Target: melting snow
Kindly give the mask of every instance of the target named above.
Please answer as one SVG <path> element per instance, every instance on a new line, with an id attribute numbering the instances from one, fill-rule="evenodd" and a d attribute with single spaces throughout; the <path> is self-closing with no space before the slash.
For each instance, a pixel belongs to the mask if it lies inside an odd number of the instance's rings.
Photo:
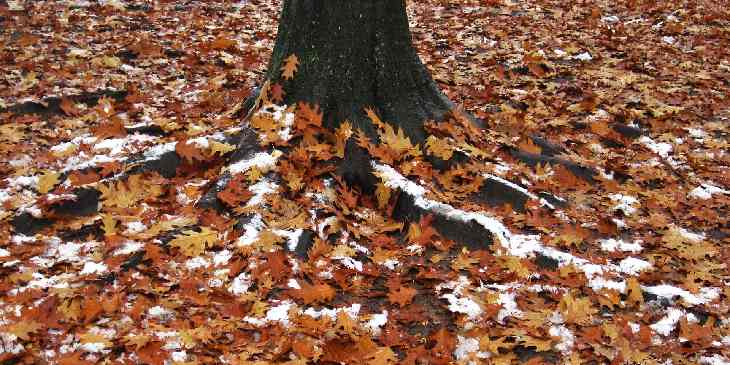
<path id="1" fill-rule="evenodd" d="M 691 198 L 702 199 L 704 200 L 711 199 L 714 194 L 730 194 L 730 190 L 723 189 L 713 185 L 704 183 L 699 186 L 691 191 L 688 195 Z"/>
<path id="2" fill-rule="evenodd" d="M 667 158 L 669 154 L 673 148 L 671 144 L 663 142 L 659 143 L 654 141 L 654 140 L 647 136 L 643 136 L 638 140 L 645 146 L 650 150 L 655 153 L 664 158 Z"/>
<path id="3" fill-rule="evenodd" d="M 369 328 L 372 333 L 377 336 L 380 332 L 381 327 L 382 327 L 387 323 L 388 319 L 388 310 L 384 310 L 379 314 L 373 314 L 370 319 L 365 325 L 365 327 Z"/>
<path id="4" fill-rule="evenodd" d="M 102 263 L 90 262 L 85 262 L 84 266 L 81 272 L 80 273 L 81 275 L 92 274 L 99 274 L 103 273 L 107 271 L 107 267 L 106 265 Z"/>
<path id="5" fill-rule="evenodd" d="M 666 316 L 656 323 L 651 325 L 650 328 L 660 335 L 667 336 L 673 331 L 679 321 L 685 314 L 683 310 L 675 308 L 668 308 L 667 311 Z"/>
<path id="6" fill-rule="evenodd" d="M 275 149 L 272 153 L 260 152 L 256 154 L 250 159 L 240 161 L 228 166 L 227 169 L 231 174 L 236 174 L 245 172 L 254 166 L 263 171 L 268 171 L 275 165 L 282 152 Z"/>
<path id="7" fill-rule="evenodd" d="M 612 194 L 608 197 L 616 204 L 612 209 L 613 211 L 620 210 L 627 216 L 629 216 L 636 212 L 639 202 L 637 198 L 620 194 Z"/>
<path id="8" fill-rule="evenodd" d="M 619 264 L 620 271 L 627 274 L 632 275 L 637 275 L 639 272 L 650 269 L 653 266 L 649 262 L 639 259 L 633 257 L 629 257 L 622 260 Z"/>
<path id="9" fill-rule="evenodd" d="M 611 238 L 609 239 L 599 240 L 600 245 L 602 250 L 609 252 L 614 252 L 617 250 L 625 252 L 629 252 L 636 253 L 640 252 L 643 248 L 640 243 L 642 241 L 636 241 L 633 243 L 628 243 L 622 240 L 618 240 Z"/>
<path id="10" fill-rule="evenodd" d="M 229 288 L 229 292 L 235 295 L 241 295 L 247 292 L 252 284 L 250 279 L 250 275 L 244 272 L 242 272 L 235 278 Z"/>

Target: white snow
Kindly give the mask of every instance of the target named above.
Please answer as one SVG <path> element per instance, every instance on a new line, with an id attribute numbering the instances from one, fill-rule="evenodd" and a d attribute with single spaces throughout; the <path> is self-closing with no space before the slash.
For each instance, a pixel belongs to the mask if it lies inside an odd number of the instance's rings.
<path id="1" fill-rule="evenodd" d="M 685 314 L 683 310 L 676 308 L 668 308 L 665 316 L 655 324 L 650 325 L 650 328 L 660 335 L 667 336 L 673 331 L 679 321 Z"/>
<path id="2" fill-rule="evenodd" d="M 56 258 L 57 256 L 58 261 L 67 261 L 74 262 L 79 260 L 79 253 L 81 249 L 84 245 L 80 243 L 69 242 L 69 243 L 60 244 L 57 248 L 57 253 Z"/>
<path id="3" fill-rule="evenodd" d="M 235 295 L 242 295 L 248 291 L 252 284 L 251 279 L 249 274 L 242 272 L 235 278 L 229 287 L 228 291 Z"/>
<path id="4" fill-rule="evenodd" d="M 293 278 L 291 278 L 288 280 L 287 287 L 297 290 L 301 289 L 301 287 L 297 280 Z"/>
<path id="5" fill-rule="evenodd" d="M 700 293 L 697 295 L 693 294 L 686 290 L 673 286 L 664 284 L 662 285 L 641 287 L 643 290 L 651 294 L 672 300 L 675 297 L 679 297 L 689 304 L 694 305 L 698 305 L 710 302 L 719 297 L 720 293 L 720 288 L 710 288 L 706 287 L 700 288 Z"/>
<path id="6" fill-rule="evenodd" d="M 87 352 L 97 353 L 102 352 L 106 349 L 106 343 L 94 342 L 92 343 L 82 343 L 80 347 L 83 350 Z"/>
<path id="7" fill-rule="evenodd" d="M 1 248 L 0 249 L 0 257 L 8 257 L 10 256 L 10 252 L 8 250 Z"/>
<path id="8" fill-rule="evenodd" d="M 291 251 L 295 251 L 298 245 L 300 237 L 303 233 L 303 229 L 297 229 L 292 231 L 288 230 L 274 229 L 273 233 L 286 238 L 287 242 L 287 248 Z"/>
<path id="9" fill-rule="evenodd" d="M 282 325 L 287 326 L 289 325 L 289 316 L 288 311 L 294 306 L 293 302 L 289 301 L 285 301 L 280 304 L 276 306 L 272 307 L 267 311 L 266 316 L 264 320 L 270 322 L 277 321 L 281 323 Z M 250 317 L 246 317 L 245 320 Z"/>
<path id="10" fill-rule="evenodd" d="M 225 249 L 216 253 L 213 258 L 213 265 L 215 266 L 219 266 L 227 264 L 228 262 L 232 257 L 232 252 L 226 249 Z"/>
<path id="11" fill-rule="evenodd" d="M 127 255 L 141 250 L 144 246 L 142 243 L 134 241 L 125 241 L 122 247 L 116 250 L 113 254 L 114 255 Z"/>
<path id="12" fill-rule="evenodd" d="M 231 174 L 236 174 L 245 172 L 254 166 L 263 171 L 268 171 L 275 165 L 282 152 L 278 150 L 274 150 L 272 153 L 261 152 L 257 153 L 250 159 L 237 162 L 228 166 L 227 169 Z"/>
<path id="13" fill-rule="evenodd" d="M 107 271 L 107 267 L 105 264 L 101 263 L 92 262 L 88 261 L 90 262 L 85 262 L 84 266 L 81 272 L 80 273 L 81 275 L 92 274 L 99 274 L 103 273 Z"/>
<path id="14" fill-rule="evenodd" d="M 629 216 L 636 212 L 639 203 L 638 199 L 634 197 L 621 194 L 610 194 L 609 197 L 615 204 L 611 209 L 613 211 L 619 210 L 623 211 L 624 215 Z"/>
<path id="15" fill-rule="evenodd" d="M 502 307 L 498 313 L 497 318 L 498 322 L 503 323 L 507 317 L 520 317 L 523 313 L 518 307 L 516 301 L 516 296 L 514 292 L 500 292 L 499 295 L 498 302 Z"/>
<path id="16" fill-rule="evenodd" d="M 597 241 L 599 242 L 603 251 L 611 252 L 615 252 L 617 250 L 624 252 L 629 252 L 636 253 L 640 252 L 643 248 L 640 243 L 642 241 L 636 241 L 632 243 L 628 243 L 622 240 L 619 240 L 612 238 Z"/>
<path id="17" fill-rule="evenodd" d="M 672 36 L 664 36 L 660 39 L 665 43 L 671 45 L 675 43 L 676 42 L 676 38 Z"/>
<path id="18" fill-rule="evenodd" d="M 142 223 L 143 222 L 137 221 L 131 221 L 133 222 L 128 222 L 126 223 L 126 227 L 127 227 L 124 233 L 127 234 L 135 234 L 143 232 L 147 230 L 147 226 Z"/>
<path id="19" fill-rule="evenodd" d="M 480 346 L 478 338 L 468 337 L 464 337 L 460 335 L 457 335 L 457 345 L 453 353 L 456 360 L 466 360 L 472 354 L 476 354 L 476 357 L 480 359 L 485 359 L 490 357 L 490 353 L 486 352 L 479 351 Z"/>
<path id="20" fill-rule="evenodd" d="M 373 314 L 370 319 L 365 325 L 365 327 L 369 328 L 372 333 L 377 336 L 380 332 L 382 327 L 387 324 L 388 318 L 388 311 L 384 309 L 381 313 L 377 314 Z"/>
<path id="21" fill-rule="evenodd" d="M 201 268 L 205 268 L 209 267 L 211 263 L 205 258 L 200 256 L 186 260 L 185 265 L 188 270 L 195 270 Z"/>
<path id="22" fill-rule="evenodd" d="M 443 216 L 449 219 L 467 222 L 473 220 L 480 224 L 494 235 L 496 241 L 505 249 L 507 254 L 524 258 L 538 253 L 556 260 L 560 266 L 572 264 L 586 275 L 589 281 L 589 286 L 595 290 L 603 288 L 609 288 L 624 292 L 627 284 L 623 281 L 606 280 L 602 275 L 612 272 L 620 274 L 621 266 L 595 264 L 587 260 L 551 247 L 542 246 L 538 235 L 519 235 L 513 234 L 498 220 L 480 212 L 466 212 L 447 204 L 431 200 L 425 197 L 427 192 L 425 188 L 405 178 L 391 167 L 373 162 L 372 165 L 376 173 L 390 189 L 398 189 L 407 194 L 412 196 L 416 205 L 421 208 Z M 720 288 L 702 288 L 699 295 L 695 295 L 685 290 L 667 285 L 643 287 L 644 290 L 659 296 L 671 298 L 675 296 L 679 296 L 688 303 L 697 305 L 711 301 L 719 296 Z M 449 294 L 451 297 L 443 297 L 450 301 L 450 309 L 463 313 L 467 312 L 474 314 L 479 305 Z M 617 248 L 628 251 L 639 251 L 641 247 L 637 244 L 623 244 L 618 241 L 605 240 L 602 244 L 608 250 Z M 691 240 L 701 240 L 705 237 L 679 228 L 679 233 Z M 638 262 L 629 260 L 625 265 L 627 270 L 634 269 Z"/>
<path id="23" fill-rule="evenodd" d="M 440 297 L 445 299 L 449 302 L 448 309 L 453 312 L 466 314 L 470 319 L 474 319 L 478 318 L 482 314 L 482 310 L 478 303 L 469 298 L 465 297 L 460 298 L 452 294 L 445 294 Z"/>
<path id="24" fill-rule="evenodd" d="M 584 52 L 574 56 L 573 57 L 573 58 L 581 61 L 590 61 L 593 59 L 592 55 L 588 52 Z"/>
<path id="25" fill-rule="evenodd" d="M 272 194 L 278 192 L 279 185 L 269 180 L 269 179 L 264 178 L 252 185 L 248 188 L 254 195 L 250 198 L 246 205 L 248 207 L 254 206 L 262 203 L 266 194 Z"/>
<path id="26" fill-rule="evenodd" d="M 726 357 L 723 356 L 719 354 L 714 354 L 711 356 L 704 356 L 700 357 L 699 363 L 703 365 L 730 365 L 730 360 Z"/>
<path id="27" fill-rule="evenodd" d="M 673 148 L 671 144 L 663 142 L 659 143 L 654 141 L 654 140 L 647 136 L 643 136 L 638 140 L 650 150 L 655 153 L 664 158 L 667 158 L 669 154 Z"/>
<path id="28" fill-rule="evenodd" d="M 647 262 L 647 261 L 632 257 L 629 257 L 622 260 L 619 264 L 620 272 L 625 273 L 631 275 L 637 275 L 639 272 L 650 269 L 652 267 L 651 263 Z"/>
<path id="29" fill-rule="evenodd" d="M 570 353 L 572 350 L 574 344 L 575 338 L 572 332 L 568 328 L 563 325 L 554 325 L 549 328 L 549 336 L 556 337 L 560 338 L 560 342 L 555 345 L 556 349 L 564 353 Z"/>
<path id="30" fill-rule="evenodd" d="M 171 318 L 174 316 L 174 312 L 159 305 L 149 308 L 148 313 L 149 316 L 160 319 L 161 320 L 166 320 Z"/>
<path id="31" fill-rule="evenodd" d="M 714 194 L 730 194 L 730 190 L 728 190 L 709 184 L 704 183 L 692 190 L 688 195 L 691 198 L 706 200 L 711 199 Z"/>
<path id="32" fill-rule="evenodd" d="M 251 219 L 248 224 L 244 225 L 244 234 L 238 238 L 237 243 L 238 246 L 249 246 L 255 242 L 260 232 L 265 226 L 262 219 L 262 216 L 256 213 Z"/>

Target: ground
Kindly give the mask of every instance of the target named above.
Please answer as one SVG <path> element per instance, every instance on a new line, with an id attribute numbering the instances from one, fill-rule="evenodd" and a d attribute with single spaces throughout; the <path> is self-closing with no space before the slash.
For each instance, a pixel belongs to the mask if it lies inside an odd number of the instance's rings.
<path id="1" fill-rule="evenodd" d="M 477 129 L 458 111 L 448 123 L 427 123 L 432 137 L 425 146 L 415 146 L 381 123 L 382 145 L 373 145 L 354 130 L 323 131 L 316 105 L 274 105 L 282 83 L 271 83 L 250 116 L 244 101 L 260 86 L 275 35 L 279 1 L 168 2 L 80 1 L 0 1 L 0 172 L 0 363 L 264 364 L 269 363 L 599 363 L 730 364 L 729 211 L 730 191 L 729 12 L 716 2 L 609 2 L 425 0 L 408 4 L 415 46 L 446 95 L 486 125 Z M 380 185 L 371 196 L 333 176 L 331 163 L 349 137 L 370 150 Z M 463 161 L 439 171 L 424 161 L 429 156 Z"/>

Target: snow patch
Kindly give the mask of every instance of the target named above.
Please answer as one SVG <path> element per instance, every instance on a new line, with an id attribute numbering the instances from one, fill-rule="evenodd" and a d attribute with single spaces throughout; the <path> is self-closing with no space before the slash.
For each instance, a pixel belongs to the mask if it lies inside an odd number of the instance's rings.
<path id="1" fill-rule="evenodd" d="M 611 252 L 615 252 L 616 250 L 624 252 L 629 252 L 636 253 L 640 252 L 643 248 L 640 243 L 642 241 L 636 241 L 633 243 L 628 243 L 622 240 L 610 238 L 597 241 L 600 244 L 603 251 Z"/>
<path id="2" fill-rule="evenodd" d="M 719 187 L 704 183 L 699 186 L 691 191 L 688 195 L 691 198 L 706 200 L 711 199 L 714 194 L 730 194 L 730 190 L 723 189 Z"/>
<path id="3" fill-rule="evenodd" d="M 84 266 L 81 272 L 80 273 L 81 275 L 92 274 L 99 274 L 103 273 L 107 271 L 107 267 L 106 265 L 102 263 L 90 262 L 85 262 Z"/>
<path id="4" fill-rule="evenodd" d="M 629 257 L 622 260 L 619 264 L 620 272 L 625 273 L 631 275 L 637 275 L 639 272 L 650 269 L 652 267 L 651 263 L 647 262 L 647 261 L 632 257 Z"/>
<path id="5" fill-rule="evenodd" d="M 256 154 L 250 159 L 240 161 L 228 166 L 227 169 L 231 174 L 236 174 L 246 172 L 254 166 L 263 172 L 267 171 L 274 167 L 278 159 L 282 154 L 282 152 L 278 150 L 274 150 L 272 153 L 260 152 Z"/>
<path id="6" fill-rule="evenodd" d="M 650 328 L 660 335 L 667 336 L 674 330 L 676 326 L 679 321 L 685 314 L 683 310 L 676 308 L 668 308 L 665 316 L 661 320 L 654 324 L 650 325 Z"/>

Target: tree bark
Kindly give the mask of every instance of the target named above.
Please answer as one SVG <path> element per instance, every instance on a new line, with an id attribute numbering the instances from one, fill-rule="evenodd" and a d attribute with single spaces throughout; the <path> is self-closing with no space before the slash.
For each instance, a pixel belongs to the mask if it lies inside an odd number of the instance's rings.
<path id="1" fill-rule="evenodd" d="M 319 104 L 325 114 L 325 127 L 336 128 L 343 120 L 348 120 L 374 138 L 376 131 L 363 112 L 365 106 L 375 107 L 382 119 L 402 128 L 415 143 L 422 143 L 426 137 L 422 123 L 427 119 L 439 119 L 453 107 L 439 90 L 419 58 L 412 44 L 404 0 L 286 0 L 283 6 L 276 45 L 271 58 L 268 74 L 269 79 L 280 80 L 281 70 L 286 58 L 295 53 L 301 63 L 294 79 L 284 82 L 287 101 L 307 101 Z"/>
<path id="2" fill-rule="evenodd" d="M 267 79 L 280 82 L 284 87 L 286 104 L 302 101 L 318 104 L 324 113 L 324 126 L 333 130 L 346 120 L 363 131 L 373 140 L 377 140 L 376 128 L 364 113 L 364 107 L 372 107 L 384 121 L 403 129 L 413 143 L 423 143 L 427 136 L 422 124 L 427 120 L 440 120 L 454 105 L 441 93 L 413 47 L 407 18 L 405 0 L 285 0 L 281 14 L 277 39 L 268 70 Z M 368 179 L 360 173 L 366 158 L 352 143 L 348 148 L 348 155 L 342 165 L 342 172 L 348 180 Z M 287 58 L 293 54 L 298 57 L 300 64 L 294 79 L 282 80 L 281 70 Z"/>

